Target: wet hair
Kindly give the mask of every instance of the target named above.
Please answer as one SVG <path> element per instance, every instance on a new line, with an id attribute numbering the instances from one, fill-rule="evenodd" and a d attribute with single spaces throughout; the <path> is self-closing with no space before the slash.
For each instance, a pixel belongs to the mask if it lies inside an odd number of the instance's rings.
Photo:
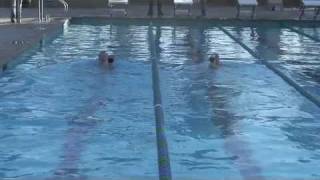
<path id="1" fill-rule="evenodd" d="M 209 61 L 212 63 L 216 62 L 214 61 L 219 61 L 219 55 L 216 53 L 214 53 L 214 54 L 210 56 Z"/>
<path id="2" fill-rule="evenodd" d="M 7 70 L 8 66 L 7 68 L 7 64 L 5 64 L 2 66 L 2 70 L 3 72 Z"/>
<path id="3" fill-rule="evenodd" d="M 209 59 L 209 60 L 212 64 L 215 60 L 215 59 L 212 55 Z"/>
<path id="4" fill-rule="evenodd" d="M 108 57 L 108 63 L 110 63 L 110 64 L 114 62 L 114 58 L 112 57 Z"/>

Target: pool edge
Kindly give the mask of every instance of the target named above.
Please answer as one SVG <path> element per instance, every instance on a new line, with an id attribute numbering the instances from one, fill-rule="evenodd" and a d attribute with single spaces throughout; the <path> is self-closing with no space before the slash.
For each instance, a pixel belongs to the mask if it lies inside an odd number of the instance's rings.
<path id="1" fill-rule="evenodd" d="M 19 28 L 19 26 L 28 26 L 24 28 L 33 28 L 39 30 L 32 35 L 28 34 L 27 34 L 25 39 L 21 40 L 12 40 L 12 47 L 7 54 L 0 62 L 0 76 L 8 69 L 10 69 L 20 63 L 17 59 L 22 55 L 26 53 L 31 52 L 35 49 L 41 46 L 41 45 L 45 40 L 45 42 L 49 42 L 53 40 L 59 35 L 62 33 L 65 28 L 69 25 L 70 21 L 73 18 L 57 18 L 50 21 L 52 22 L 39 24 L 40 23 L 34 23 L 23 24 L 15 26 L 9 28 L 15 30 Z M 2 50 L 6 52 L 6 49 Z M 23 31 L 20 33 L 24 33 Z"/>

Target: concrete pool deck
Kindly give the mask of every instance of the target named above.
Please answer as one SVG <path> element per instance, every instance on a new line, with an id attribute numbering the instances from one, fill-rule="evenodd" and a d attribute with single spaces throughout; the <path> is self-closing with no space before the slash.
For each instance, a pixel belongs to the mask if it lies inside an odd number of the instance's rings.
<path id="1" fill-rule="evenodd" d="M 97 9 L 89 8 L 70 8 L 68 12 L 66 12 L 61 8 L 46 8 L 44 12 L 52 17 L 110 17 L 108 10 L 105 8 L 95 8 Z M 271 11 L 270 8 L 263 6 L 258 6 L 256 12 L 255 19 L 260 20 L 298 20 L 299 10 L 298 8 L 286 8 L 282 10 Z M 237 12 L 236 7 L 232 6 L 206 6 L 206 16 L 203 18 L 210 19 L 235 19 Z M 128 16 L 125 18 L 150 18 L 147 15 L 148 5 L 128 5 Z M 190 16 L 187 15 L 186 11 L 182 12 L 182 11 L 177 10 L 177 17 L 194 18 L 201 17 L 201 10 L 198 4 L 192 7 Z M 22 14 L 23 18 L 38 18 L 38 10 L 34 8 L 24 8 Z M 172 5 L 168 5 L 164 4 L 162 7 L 163 14 L 162 18 L 174 18 L 174 10 Z M 0 8 L 0 23 L 9 22 L 10 8 Z M 240 19 L 250 19 L 251 13 L 251 8 L 241 8 Z M 312 9 L 307 9 L 303 20 L 312 20 L 314 14 Z M 124 17 L 123 13 L 118 12 L 114 13 L 114 17 Z M 157 15 L 156 7 L 154 7 L 154 17 L 158 16 Z M 320 17 L 317 18 L 320 20 Z"/>
<path id="2" fill-rule="evenodd" d="M 24 19 L 22 24 L 15 24 L 3 23 L 5 22 L 0 23 L 0 35 L 1 33 L 0 40 L 0 74 L 6 68 L 6 64 L 11 60 L 16 58 L 24 52 L 32 47 L 36 44 L 40 42 L 43 37 L 49 36 L 62 30 L 65 19 L 57 19 L 47 24 L 43 24 L 39 25 L 34 19 Z"/>
<path id="3" fill-rule="evenodd" d="M 49 23 L 41 24 L 37 23 L 38 10 L 34 8 L 29 8 L 23 9 L 23 15 L 22 24 L 11 24 L 9 16 L 10 12 L 10 8 L 0 8 L 0 70 L 2 71 L 4 65 L 41 40 L 43 36 L 56 32 L 63 27 L 64 19 L 71 17 L 101 17 L 110 18 L 109 14 L 105 8 L 93 9 L 75 9 L 71 8 L 67 13 L 61 8 L 49 8 L 45 10 L 47 15 L 56 19 Z M 265 7 L 258 7 L 255 19 L 260 20 L 297 20 L 299 12 L 297 8 L 288 8 L 282 11 L 272 11 Z M 229 6 L 215 7 L 217 6 L 208 6 L 206 10 L 207 12 L 205 19 L 234 19 L 236 15 L 236 8 Z M 128 9 L 128 16 L 126 17 L 120 12 L 116 12 L 113 17 L 138 18 L 148 18 L 147 13 L 148 5 L 130 5 Z M 192 16 L 188 16 L 184 13 L 177 13 L 177 18 L 186 18 L 195 19 L 201 17 L 200 7 L 194 6 L 191 11 Z M 174 16 L 173 7 L 168 5 L 163 5 L 163 10 L 164 16 L 161 18 L 173 18 Z M 239 19 L 250 19 L 250 10 L 244 8 Z M 312 11 L 307 11 L 304 20 L 312 20 Z M 156 17 L 156 7 L 154 7 L 154 14 Z"/>

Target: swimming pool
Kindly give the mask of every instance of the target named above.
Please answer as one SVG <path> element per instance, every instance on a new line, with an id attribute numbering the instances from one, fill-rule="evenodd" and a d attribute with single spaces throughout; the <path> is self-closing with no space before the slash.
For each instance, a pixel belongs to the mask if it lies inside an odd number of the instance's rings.
<path id="1" fill-rule="evenodd" d="M 195 179 L 199 180 L 228 179 L 319 179 L 320 147 L 320 108 L 262 63 L 261 59 L 266 60 L 315 97 L 319 96 L 319 44 L 317 40 L 320 30 L 319 25 L 266 22 L 257 22 L 251 23 L 239 21 L 231 22 L 199 21 L 135 20 L 74 19 L 69 26 L 59 37 L 20 57 L 17 61 L 21 62 L 8 70 L 0 77 L 0 179 L 155 179 L 159 176 L 157 151 L 159 150 L 154 109 L 161 105 L 154 106 L 154 85 L 159 83 L 163 104 L 165 137 L 168 143 L 167 149 L 170 159 L 172 179 Z M 99 51 L 105 49 L 115 54 L 117 59 L 114 69 L 107 70 L 97 65 L 96 58 Z M 222 65 L 217 69 L 208 68 L 207 56 L 217 51 L 222 59 Z M 156 61 L 159 72 L 159 82 L 155 82 L 153 65 Z M 290 27 L 309 35 L 309 37 L 294 31 Z"/>

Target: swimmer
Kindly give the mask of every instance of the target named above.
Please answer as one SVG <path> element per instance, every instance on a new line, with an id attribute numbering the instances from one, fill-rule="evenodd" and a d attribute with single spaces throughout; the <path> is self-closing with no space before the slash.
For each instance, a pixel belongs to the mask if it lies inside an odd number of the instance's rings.
<path id="1" fill-rule="evenodd" d="M 1 69 L 2 73 L 3 72 L 7 70 L 7 64 L 4 64 Z"/>
<path id="2" fill-rule="evenodd" d="M 200 62 L 202 59 L 201 51 L 199 50 L 194 50 L 192 53 L 192 60 L 195 62 Z"/>
<path id="3" fill-rule="evenodd" d="M 98 58 L 99 62 L 103 65 L 110 66 L 114 63 L 114 55 L 109 55 L 105 52 L 107 51 L 101 51 L 99 54 Z"/>
<path id="4" fill-rule="evenodd" d="M 218 54 L 216 53 L 214 53 L 214 54 L 210 56 L 209 61 L 210 61 L 210 65 L 212 68 L 216 68 L 220 66 L 220 58 Z"/>

